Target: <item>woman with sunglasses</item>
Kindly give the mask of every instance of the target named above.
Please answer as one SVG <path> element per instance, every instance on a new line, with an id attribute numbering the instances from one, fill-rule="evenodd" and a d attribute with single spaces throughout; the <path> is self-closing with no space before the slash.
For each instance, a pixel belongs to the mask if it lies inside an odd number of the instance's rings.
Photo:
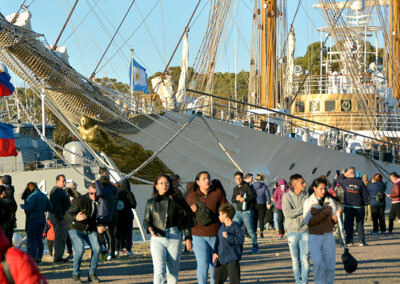
<path id="1" fill-rule="evenodd" d="M 164 283 L 165 272 L 167 274 L 167 284 L 177 283 L 180 264 L 180 258 L 182 250 L 182 232 L 184 233 L 187 250 L 190 250 L 192 245 L 191 240 L 191 229 L 194 225 L 194 216 L 189 206 L 183 198 L 181 193 L 173 189 L 171 180 L 168 175 L 162 174 L 156 177 L 153 188 L 153 197 L 147 201 L 145 213 L 144 226 L 151 235 L 151 240 L 150 247 L 153 264 L 153 283 L 158 284 Z"/>

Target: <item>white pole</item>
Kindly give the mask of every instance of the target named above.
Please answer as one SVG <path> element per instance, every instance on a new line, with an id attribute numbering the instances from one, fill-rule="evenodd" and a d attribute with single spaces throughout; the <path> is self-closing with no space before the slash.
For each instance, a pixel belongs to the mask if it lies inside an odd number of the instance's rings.
<path id="1" fill-rule="evenodd" d="M 236 0 L 234 0 L 235 12 L 235 23 L 234 42 L 235 60 L 235 83 L 234 88 L 235 88 L 234 92 L 235 98 L 235 120 L 237 120 L 237 107 L 238 109 L 237 100 L 237 43 L 236 39 L 237 29 L 237 18 L 236 20 L 237 12 L 237 7 Z"/>
<path id="2" fill-rule="evenodd" d="M 130 69 L 131 73 L 131 77 L 130 80 L 131 78 L 130 90 L 131 98 L 133 98 L 133 85 L 134 81 L 132 80 L 134 80 L 133 67 L 133 55 L 134 51 L 132 46 L 130 49 L 131 53 L 131 66 L 130 64 L 131 71 Z"/>
<path id="3" fill-rule="evenodd" d="M 42 134 L 45 138 L 45 123 L 46 125 L 45 120 L 45 92 L 43 87 L 42 89 L 41 95 L 42 103 Z"/>

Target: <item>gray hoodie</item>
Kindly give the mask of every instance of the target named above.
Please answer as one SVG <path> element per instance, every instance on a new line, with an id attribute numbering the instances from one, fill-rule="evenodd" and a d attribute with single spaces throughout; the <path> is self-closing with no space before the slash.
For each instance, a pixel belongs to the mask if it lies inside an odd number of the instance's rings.
<path id="1" fill-rule="evenodd" d="M 307 198 L 306 192 L 303 192 L 298 195 L 294 193 L 292 188 L 283 196 L 282 203 L 282 207 L 283 213 L 285 217 L 285 224 L 288 232 L 294 232 L 298 233 L 303 232 L 308 230 L 307 226 L 304 221 L 303 214 L 303 210 L 304 204 Z"/>

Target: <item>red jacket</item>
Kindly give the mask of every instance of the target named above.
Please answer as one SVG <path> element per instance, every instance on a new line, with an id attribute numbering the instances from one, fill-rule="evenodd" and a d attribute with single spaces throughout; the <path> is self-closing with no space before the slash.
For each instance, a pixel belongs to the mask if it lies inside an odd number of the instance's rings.
<path id="1" fill-rule="evenodd" d="M 15 284 L 38 284 L 47 283 L 46 279 L 40 273 L 37 267 L 34 262 L 29 255 L 20 250 L 15 248 L 9 247 L 9 241 L 0 227 L 0 284 L 8 284 L 7 280 L 2 268 L 1 263 L 3 260 L 4 251 L 8 248 L 6 255 L 6 258 L 9 266 L 10 272 L 14 280 Z"/>
<path id="2" fill-rule="evenodd" d="M 400 182 L 395 182 L 391 193 L 390 196 L 391 200 L 396 202 L 400 202 Z"/>
<path id="3" fill-rule="evenodd" d="M 55 237 L 54 227 L 53 226 L 49 220 L 47 220 L 47 224 L 44 232 L 43 233 L 43 237 L 46 238 L 48 239 L 46 240 L 54 241 Z"/>

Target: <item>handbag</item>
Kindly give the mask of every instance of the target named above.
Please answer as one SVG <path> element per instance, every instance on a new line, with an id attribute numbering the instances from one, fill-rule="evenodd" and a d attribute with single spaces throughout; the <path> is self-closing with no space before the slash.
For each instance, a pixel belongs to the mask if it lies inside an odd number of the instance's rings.
<path id="1" fill-rule="evenodd" d="M 195 213 L 195 215 L 199 224 L 203 226 L 206 226 L 214 222 L 216 218 L 215 219 L 215 215 L 203 202 L 199 201 L 199 199 L 197 195 L 196 196 L 196 202 L 197 210 Z"/>

